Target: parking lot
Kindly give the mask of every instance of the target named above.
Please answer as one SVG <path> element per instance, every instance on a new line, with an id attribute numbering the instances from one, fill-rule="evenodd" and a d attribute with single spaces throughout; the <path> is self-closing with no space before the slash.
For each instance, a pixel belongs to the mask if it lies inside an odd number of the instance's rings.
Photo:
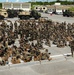
<path id="1" fill-rule="evenodd" d="M 71 56 L 67 56 L 67 55 L 71 55 L 70 48 L 69 46 L 62 48 L 57 48 L 55 44 L 54 46 L 52 43 L 51 47 L 45 46 L 47 45 L 43 45 L 44 47 L 45 48 L 49 50 L 50 53 L 51 51 L 51 56 L 49 56 L 53 59 L 51 61 L 45 60 L 46 61 L 41 61 L 41 65 L 39 62 L 40 61 L 34 61 L 36 62 L 32 61 L 28 63 L 23 63 L 15 65 L 10 64 L 5 66 L 1 66 L 0 69 L 0 75 L 11 75 L 9 74 L 14 75 L 74 75 L 74 57 L 72 58 Z M 74 18 L 72 17 L 64 17 L 61 15 L 57 15 L 51 14 L 53 15 L 42 13 L 41 12 L 42 17 L 48 17 L 48 19 L 52 19 L 50 20 L 57 22 L 55 21 L 59 22 L 63 22 L 66 21 L 68 23 L 74 23 Z M 15 20 L 18 20 L 18 18 L 14 18 L 12 19 L 8 19 L 10 20 L 14 23 Z"/>
<path id="2" fill-rule="evenodd" d="M 48 17 L 48 19 L 52 19 L 50 20 L 57 22 L 55 21 L 59 22 L 63 22 L 70 23 L 74 23 L 74 17 L 63 17 L 63 15 L 56 15 L 54 14 L 50 15 L 52 14 L 41 13 L 42 17 Z"/>

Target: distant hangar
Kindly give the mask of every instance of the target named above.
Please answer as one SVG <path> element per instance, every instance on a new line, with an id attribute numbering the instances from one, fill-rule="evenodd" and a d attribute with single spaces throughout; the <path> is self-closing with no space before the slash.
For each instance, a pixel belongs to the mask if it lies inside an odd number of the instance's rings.
<path id="1" fill-rule="evenodd" d="M 2 4 L 2 8 L 5 9 L 9 9 L 20 10 L 18 9 L 29 11 L 31 10 L 31 3 L 23 2 L 25 3 L 14 2 L 16 3 L 12 2 L 3 2 Z"/>

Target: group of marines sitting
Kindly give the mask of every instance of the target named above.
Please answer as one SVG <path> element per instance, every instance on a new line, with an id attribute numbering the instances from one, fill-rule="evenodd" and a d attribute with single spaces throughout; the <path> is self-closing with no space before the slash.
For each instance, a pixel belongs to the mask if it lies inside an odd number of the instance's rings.
<path id="1" fill-rule="evenodd" d="M 54 22 L 50 20 L 40 19 L 38 20 L 18 20 L 13 23 L 11 23 L 13 22 L 9 20 L 5 21 L 4 20 L 0 21 L 0 65 L 5 65 L 9 63 L 9 61 L 13 64 L 21 63 L 21 60 L 25 62 L 29 62 L 33 60 L 35 61 L 48 60 L 50 61 L 52 58 L 50 58 L 50 54 L 48 49 L 44 49 L 43 44 L 44 44 L 50 47 L 52 46 L 51 44 L 51 40 L 53 45 L 54 44 L 58 47 L 64 47 L 68 45 L 67 42 L 68 42 L 72 41 L 74 36 L 73 37 L 74 33 L 74 24 L 69 24 L 68 22 L 68 24 L 65 22 L 60 23 L 58 22 Z M 18 41 L 18 42 L 16 45 L 15 43 L 17 39 Z M 42 48 L 44 51 L 45 52 L 41 52 Z M 35 40 L 36 42 L 36 43 L 34 42 Z M 11 60 L 8 59 L 11 58 Z M 18 45 L 19 43 L 19 47 Z"/>

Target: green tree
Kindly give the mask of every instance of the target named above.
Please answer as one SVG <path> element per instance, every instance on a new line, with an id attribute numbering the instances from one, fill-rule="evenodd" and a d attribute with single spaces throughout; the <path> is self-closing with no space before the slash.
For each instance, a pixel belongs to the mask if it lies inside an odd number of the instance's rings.
<path id="1" fill-rule="evenodd" d="M 2 7 L 2 3 L 0 3 L 0 10 Z"/>
<path id="2" fill-rule="evenodd" d="M 60 2 L 60 0 L 55 0 L 58 2 Z"/>

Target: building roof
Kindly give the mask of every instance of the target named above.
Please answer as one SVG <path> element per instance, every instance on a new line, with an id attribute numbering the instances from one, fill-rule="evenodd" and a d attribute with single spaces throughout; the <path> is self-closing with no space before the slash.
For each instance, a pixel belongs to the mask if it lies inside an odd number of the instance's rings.
<path id="1" fill-rule="evenodd" d="M 31 9 L 31 3 L 25 2 L 3 2 L 2 4 L 2 8 L 9 9 L 16 9 L 19 10 L 17 9 L 26 10 L 30 11 Z"/>
<path id="2" fill-rule="evenodd" d="M 70 7 L 74 7 L 74 5 L 47 5 L 46 4 L 47 8 L 56 9 L 63 9 L 61 10 L 65 9 L 69 9 Z"/>

